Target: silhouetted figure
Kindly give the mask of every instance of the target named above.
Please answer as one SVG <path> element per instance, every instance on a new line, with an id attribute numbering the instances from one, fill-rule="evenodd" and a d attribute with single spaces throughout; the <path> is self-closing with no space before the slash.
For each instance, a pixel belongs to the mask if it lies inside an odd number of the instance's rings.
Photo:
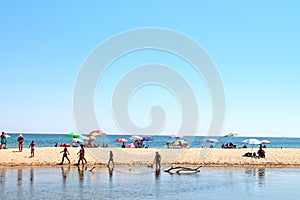
<path id="1" fill-rule="evenodd" d="M 156 167 L 156 173 L 159 173 L 160 172 L 161 164 L 161 157 L 159 153 L 157 151 L 154 159 Z"/>
<path id="2" fill-rule="evenodd" d="M 31 150 L 31 156 L 29 157 L 34 157 L 35 154 L 34 154 L 36 143 L 35 145 L 34 141 L 32 141 L 29 146 L 29 147 Z"/>
<path id="3" fill-rule="evenodd" d="M 110 162 L 112 162 L 113 166 L 114 169 L 114 166 L 113 155 L 112 151 L 110 151 L 110 155 L 109 160 L 107 166 L 108 168 L 110 166 Z"/>
<path id="4" fill-rule="evenodd" d="M 63 153 L 62 160 L 61 164 L 63 164 L 64 160 L 65 157 L 69 162 L 70 165 L 70 159 L 69 161 L 68 155 L 70 155 L 70 154 L 67 148 L 66 144 L 64 144 L 64 150 L 59 153 Z"/>
<path id="5" fill-rule="evenodd" d="M 265 151 L 262 149 L 261 145 L 257 153 L 259 158 L 265 158 Z"/>
<path id="6" fill-rule="evenodd" d="M 18 137 L 17 142 L 18 140 L 18 147 L 20 152 L 22 152 L 24 140 L 24 138 L 22 134 L 21 133 Z"/>
<path id="7" fill-rule="evenodd" d="M 84 145 L 80 145 L 81 147 L 80 151 L 76 154 L 79 154 L 78 166 L 79 165 L 81 160 L 82 164 L 85 164 L 83 162 L 84 160 L 86 164 L 87 162 L 84 156 L 85 156 L 85 154 Z"/>

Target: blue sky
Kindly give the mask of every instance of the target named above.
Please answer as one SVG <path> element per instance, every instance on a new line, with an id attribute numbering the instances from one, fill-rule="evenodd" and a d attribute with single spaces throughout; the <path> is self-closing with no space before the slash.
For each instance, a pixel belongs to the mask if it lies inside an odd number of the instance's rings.
<path id="1" fill-rule="evenodd" d="M 0 129 L 9 132 L 66 132 L 77 129 L 73 118 L 73 95 L 74 85 L 81 65 L 96 46 L 110 37 L 124 31 L 144 27 L 160 27 L 174 30 L 189 36 L 205 49 L 215 64 L 222 78 L 226 96 L 226 117 L 222 134 L 235 131 L 243 136 L 273 136 L 300 137 L 300 93 L 300 61 L 299 56 L 300 36 L 300 3 L 296 1 L 185 1 L 109 1 L 105 2 L 97 1 L 82 2 L 66 1 L 16 1 L 1 1 L 0 6 L 0 55 L 1 93 L 0 116 Z M 211 115 L 210 97 L 201 77 L 196 78 L 192 69 L 178 58 L 158 52 L 145 51 L 123 57 L 112 65 L 100 82 L 95 95 L 95 112 L 103 130 L 114 133 L 118 131 L 112 116 L 110 101 L 112 90 L 122 74 L 138 65 L 151 62 L 164 63 L 172 66 L 188 80 L 197 95 L 201 120 L 198 133 L 204 136 L 209 126 Z M 180 119 L 180 108 L 174 97 L 162 88 L 150 85 L 134 95 L 129 104 L 130 115 L 137 124 L 145 125 L 149 123 L 148 112 L 153 104 L 161 104 L 165 107 L 168 120 L 163 133 L 176 133 Z M 103 90 L 108 94 L 103 97 Z"/>

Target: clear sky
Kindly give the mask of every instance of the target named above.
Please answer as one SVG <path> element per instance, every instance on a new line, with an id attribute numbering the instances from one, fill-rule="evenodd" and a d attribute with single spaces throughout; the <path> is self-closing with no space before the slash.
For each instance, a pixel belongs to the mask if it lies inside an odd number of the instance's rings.
<path id="1" fill-rule="evenodd" d="M 260 1 L 256 0 L 224 1 L 140 1 L 64 1 L 20 1 L 12 0 L 0 2 L 0 70 L 1 78 L 0 129 L 9 132 L 68 132 L 76 129 L 73 114 L 73 95 L 74 85 L 81 66 L 84 61 L 97 45 L 114 35 L 128 30 L 145 27 L 160 27 L 174 30 L 189 36 L 205 49 L 215 64 L 222 78 L 226 96 L 226 117 L 222 133 L 234 132 L 244 136 L 273 136 L 300 137 L 300 79 L 300 37 L 300 1 Z M 111 110 L 111 92 L 122 74 L 136 66 L 147 63 L 165 63 L 171 66 L 185 77 L 196 93 L 200 110 L 201 119 L 198 134 L 205 135 L 210 123 L 211 113 L 210 97 L 201 77 L 194 77 L 194 72 L 178 57 L 160 52 L 145 51 L 123 57 L 111 66 L 99 84 L 95 97 L 95 111 L 102 129 L 110 133 L 120 132 L 114 122 Z M 144 125 L 149 124 L 149 110 L 153 104 L 163 104 L 168 118 L 163 133 L 176 133 L 180 119 L 180 107 L 172 94 L 158 86 L 147 86 L 134 95 L 129 103 L 129 113 L 137 124 Z"/>

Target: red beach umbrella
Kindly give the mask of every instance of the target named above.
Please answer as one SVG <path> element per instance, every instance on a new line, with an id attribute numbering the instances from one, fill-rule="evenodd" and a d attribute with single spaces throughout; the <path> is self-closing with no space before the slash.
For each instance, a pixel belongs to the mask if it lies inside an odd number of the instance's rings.
<path id="1" fill-rule="evenodd" d="M 115 141 L 118 142 L 124 142 L 125 143 L 129 141 L 124 138 L 119 138 Z"/>

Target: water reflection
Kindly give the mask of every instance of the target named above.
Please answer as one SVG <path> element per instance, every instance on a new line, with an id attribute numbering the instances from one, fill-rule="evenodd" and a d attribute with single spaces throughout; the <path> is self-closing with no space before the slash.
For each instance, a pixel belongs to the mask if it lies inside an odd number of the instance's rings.
<path id="1" fill-rule="evenodd" d="M 4 184 L 2 185 L 4 185 L 6 181 L 6 169 L 0 169 L 0 185 Z"/>
<path id="2" fill-rule="evenodd" d="M 33 185 L 34 181 L 34 168 L 30 168 L 30 184 Z"/>
<path id="3" fill-rule="evenodd" d="M 110 167 L 110 165 L 108 165 L 109 167 L 108 168 L 110 181 L 112 179 L 113 175 L 113 173 L 114 167 Z"/>
<path id="4" fill-rule="evenodd" d="M 84 179 L 84 173 L 87 169 L 87 166 L 81 165 L 83 166 L 78 165 L 78 168 L 79 180 L 81 184 L 80 185 L 82 186 Z"/>
<path id="5" fill-rule="evenodd" d="M 259 168 L 258 171 L 258 175 L 259 187 L 263 187 L 265 184 L 265 168 Z"/>
<path id="6" fill-rule="evenodd" d="M 20 186 L 22 185 L 23 169 L 21 168 L 19 168 L 17 174 L 17 185 Z"/>
<path id="7" fill-rule="evenodd" d="M 256 177 L 256 176 L 258 177 L 258 181 L 259 187 L 263 187 L 265 183 L 265 168 L 246 168 L 245 170 L 245 174 L 250 177 L 251 176 Z"/>
<path id="8" fill-rule="evenodd" d="M 65 185 L 67 181 L 67 177 L 70 171 L 70 166 L 68 167 L 61 167 L 61 168 L 62 175 L 63 185 Z"/>

